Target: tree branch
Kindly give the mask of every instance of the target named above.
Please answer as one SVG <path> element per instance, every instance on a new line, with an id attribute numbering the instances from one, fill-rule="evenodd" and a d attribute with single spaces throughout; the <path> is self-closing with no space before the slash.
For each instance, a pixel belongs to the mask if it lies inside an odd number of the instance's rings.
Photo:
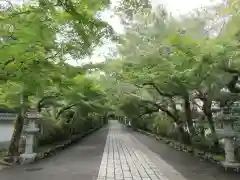
<path id="1" fill-rule="evenodd" d="M 175 95 L 167 93 L 161 91 L 157 86 L 155 83 L 151 82 L 148 82 L 144 83 L 141 85 L 136 84 L 134 85 L 140 88 L 144 88 L 143 87 L 148 85 L 154 87 L 158 93 L 162 96 L 168 97 L 171 98 Z"/>
<path id="2" fill-rule="evenodd" d="M 151 114 L 155 112 L 158 112 L 160 110 L 158 109 L 151 109 L 147 107 L 143 107 L 145 108 L 145 112 L 141 114 L 140 115 L 141 118 L 142 116 L 147 114 Z"/>
<path id="3" fill-rule="evenodd" d="M 1 69 L 5 70 L 6 66 L 12 62 L 16 61 L 15 60 L 15 58 L 12 58 L 10 59 L 5 62 L 4 61 L 3 68 Z"/>
<path id="4" fill-rule="evenodd" d="M 236 87 L 236 85 L 238 82 L 239 75 L 234 75 L 231 80 L 227 85 L 228 88 L 231 93 L 240 93 L 240 89 Z"/>
<path id="5" fill-rule="evenodd" d="M 222 70 L 229 73 L 234 74 L 240 75 L 240 71 L 239 70 L 227 67 L 223 67 Z"/>
<path id="6" fill-rule="evenodd" d="M 79 105 L 81 103 L 73 103 L 75 104 L 71 104 L 66 106 L 59 110 L 56 116 L 56 119 L 58 119 L 62 113 L 69 109 L 70 109 L 75 106 Z"/>
<path id="7" fill-rule="evenodd" d="M 59 96 L 57 95 L 48 95 L 50 96 L 46 96 L 42 98 L 42 99 L 38 101 L 37 106 L 38 107 L 36 107 L 38 112 L 41 112 L 42 107 L 44 106 L 43 102 L 48 99 L 52 98 L 56 98 Z"/>
<path id="8" fill-rule="evenodd" d="M 164 112 L 175 121 L 178 121 L 178 118 L 170 111 L 164 106 L 160 104 L 158 104 L 154 102 L 146 100 L 145 100 L 142 102 L 149 103 L 154 106 L 158 109 L 158 111 L 154 111 L 154 112 L 158 112 L 159 110 L 159 109 L 163 112 Z"/>

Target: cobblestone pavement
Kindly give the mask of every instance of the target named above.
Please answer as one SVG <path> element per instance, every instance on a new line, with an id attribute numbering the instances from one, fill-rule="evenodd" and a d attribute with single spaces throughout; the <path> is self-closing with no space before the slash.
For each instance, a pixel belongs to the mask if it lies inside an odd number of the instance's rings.
<path id="1" fill-rule="evenodd" d="M 150 152 L 143 151 L 144 147 L 135 146 L 139 143 L 133 139 L 134 137 L 129 133 L 123 131 L 121 125 L 116 121 L 110 121 L 110 128 L 107 139 L 102 159 L 100 167 L 98 176 L 98 180 L 169 180 L 164 174 L 156 165 L 154 162 L 152 162 L 146 153 Z M 175 180 L 180 180 L 179 178 Z"/>

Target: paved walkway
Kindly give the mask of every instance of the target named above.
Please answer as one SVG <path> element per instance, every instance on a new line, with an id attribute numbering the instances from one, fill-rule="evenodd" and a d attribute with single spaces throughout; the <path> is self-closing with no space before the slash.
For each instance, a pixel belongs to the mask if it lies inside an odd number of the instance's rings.
<path id="1" fill-rule="evenodd" d="M 164 169 L 169 168 L 172 172 L 176 179 L 177 180 L 186 180 L 178 173 L 171 167 L 164 162 L 157 156 L 150 152 L 147 148 L 142 145 L 129 133 L 123 130 L 120 124 L 116 121 L 111 121 L 108 135 L 104 151 L 100 168 L 98 176 L 98 180 L 123 180 L 121 179 L 128 180 L 169 180 L 163 173 Z M 155 164 L 152 160 L 154 158 L 163 163 L 160 167 Z"/>
<path id="2" fill-rule="evenodd" d="M 0 174 L 0 180 L 96 180 L 98 173 L 106 140 L 107 135 L 108 131 L 108 127 L 105 127 L 85 138 L 80 142 L 61 152 L 52 157 L 39 161 L 38 163 L 21 167 L 19 166 L 1 171 Z"/>
<path id="3" fill-rule="evenodd" d="M 22 167 L 17 167 L 3 170 L 0 174 L 0 180 L 57 180 L 201 180 L 240 180 L 240 175 L 228 175 L 220 171 L 213 165 L 203 162 L 199 163 L 199 160 L 187 154 L 173 150 L 151 138 L 132 131 L 124 127 L 116 121 L 110 121 L 108 127 L 103 128 L 86 138 L 81 142 L 51 158 L 43 160 L 36 164 Z M 201 169 L 197 171 L 198 167 Z"/>

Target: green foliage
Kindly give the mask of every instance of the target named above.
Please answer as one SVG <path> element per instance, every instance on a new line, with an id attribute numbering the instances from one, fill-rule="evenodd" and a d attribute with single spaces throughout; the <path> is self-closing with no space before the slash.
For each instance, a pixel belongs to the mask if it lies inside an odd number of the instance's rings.
<path id="1" fill-rule="evenodd" d="M 45 115 L 46 122 L 50 122 L 50 132 L 48 142 L 55 141 L 57 136 L 64 139 L 70 135 L 88 130 L 101 124 L 100 117 L 107 117 L 109 112 L 116 112 L 116 114 L 127 116 L 131 121 L 133 127 L 139 127 L 166 136 L 184 141 L 191 136 L 191 142 L 197 146 L 209 147 L 216 143 L 216 134 L 213 119 L 212 104 L 219 102 L 223 104 L 230 100 L 239 99 L 236 77 L 240 76 L 239 45 L 239 15 L 236 9 L 240 6 L 237 0 L 227 1 L 231 6 L 224 9 L 219 6 L 178 18 L 171 16 L 164 7 L 157 7 L 154 11 L 149 0 L 133 1 L 122 1 L 116 9 L 125 27 L 125 33 L 118 38 L 118 48 L 121 58 L 104 63 L 87 65 L 80 67 L 73 67 L 65 62 L 70 58 L 79 59 L 90 54 L 95 46 L 101 43 L 103 38 L 114 37 L 111 27 L 99 18 L 99 14 L 110 2 L 106 0 L 49 1 L 35 0 L 25 4 L 21 7 L 15 6 L 11 10 L 1 12 L 0 17 L 0 55 L 0 104 L 17 109 L 25 110 L 29 107 L 34 108 Z M 194 124 L 194 119 L 199 120 L 206 119 L 208 123 L 206 127 L 211 129 L 212 138 L 208 138 L 205 134 L 201 134 L 200 126 Z M 232 17 L 222 25 L 224 27 L 217 26 L 205 27 L 213 21 L 227 15 Z M 223 86 L 236 95 L 221 92 Z M 218 35 L 213 37 L 213 31 L 220 31 Z M 98 73 L 99 77 L 94 76 Z"/>
<path id="2" fill-rule="evenodd" d="M 120 58 L 113 61 L 108 61 L 103 69 L 106 75 L 101 79 L 110 100 L 112 107 L 126 116 L 131 120 L 133 126 L 154 132 L 179 140 L 190 142 L 200 148 L 207 149 L 218 146 L 218 141 L 216 135 L 213 110 L 213 104 L 219 103 L 222 105 L 228 102 L 238 100 L 240 90 L 238 87 L 238 79 L 240 74 L 239 67 L 239 29 L 238 25 L 239 17 L 237 10 L 239 6 L 239 2 L 234 0 L 228 2 L 230 6 L 223 8 L 222 4 L 200 10 L 191 14 L 177 18 L 170 15 L 165 8 L 160 6 L 155 9 L 152 8 L 150 1 L 122 1 L 116 11 L 120 14 L 126 32 L 119 38 L 118 47 Z M 202 131 L 199 122 L 206 120 L 205 126 L 210 132 L 211 136 L 206 135 L 205 130 Z M 234 94 L 220 92 L 224 87 Z M 159 114 L 159 117 L 152 116 L 153 112 Z M 218 20 L 222 23 L 211 24 Z M 222 20 L 228 15 L 228 20 Z"/>
<path id="3" fill-rule="evenodd" d="M 92 66 L 75 67 L 66 63 L 69 58 L 80 59 L 91 54 L 94 48 L 101 43 L 103 38 L 110 38 L 114 35 L 111 27 L 99 17 L 99 13 L 105 9 L 109 4 L 108 0 L 73 1 L 47 0 L 36 0 L 26 2 L 21 6 L 15 5 L 5 11 L 0 12 L 0 74 L 0 104 L 12 108 L 16 109 L 19 115 L 26 112 L 30 108 L 35 109 L 43 114 L 44 118 L 42 122 L 45 129 L 43 134 L 39 138 L 40 144 L 52 143 L 53 141 L 63 140 L 76 133 L 83 133 L 94 127 L 99 127 L 101 124 L 99 117 L 106 113 L 109 107 L 106 101 L 106 95 L 103 87 L 100 86 L 97 80 L 86 75 Z M 17 132 L 13 134 L 14 137 L 11 143 L 10 151 L 18 151 L 18 147 L 13 146 L 18 143 L 13 141 L 19 139 L 21 134 L 21 128 Z M 20 123 L 15 126 L 21 127 Z M 92 117 L 93 112 L 97 113 Z"/>
<path id="4" fill-rule="evenodd" d="M 160 116 L 160 117 L 156 115 L 154 118 L 154 121 L 152 125 L 152 132 L 156 132 L 154 133 L 159 134 L 163 136 L 169 136 L 167 137 L 171 136 L 171 132 L 172 134 L 174 130 L 173 125 L 171 121 L 171 120 L 168 119 Z"/>
<path id="5" fill-rule="evenodd" d="M 133 119 L 138 118 L 139 114 L 139 108 L 138 104 L 137 99 L 132 98 L 128 97 L 126 99 L 122 99 L 123 102 L 124 100 L 124 104 L 123 104 L 119 107 L 122 112 L 130 118 Z"/>
<path id="6" fill-rule="evenodd" d="M 44 119 L 42 123 L 43 131 L 41 135 L 39 136 L 38 137 L 38 145 L 40 146 L 48 144 L 53 144 L 55 142 L 63 141 L 67 139 L 70 135 L 69 133 L 64 130 L 61 126 L 59 126 L 54 122 L 48 119 Z"/>

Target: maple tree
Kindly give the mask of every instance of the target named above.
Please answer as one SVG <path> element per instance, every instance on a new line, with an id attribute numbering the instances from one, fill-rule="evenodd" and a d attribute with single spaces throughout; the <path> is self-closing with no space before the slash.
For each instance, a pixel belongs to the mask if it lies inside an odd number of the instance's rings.
<path id="1" fill-rule="evenodd" d="M 107 62 L 104 71 L 118 84 L 115 90 L 115 96 L 121 96 L 122 102 L 117 108 L 119 109 L 132 119 L 132 123 L 140 123 L 144 116 L 154 114 L 164 116 L 176 125 L 181 135 L 185 137 L 187 133 L 193 143 L 198 136 L 205 138 L 205 131 L 203 135 L 201 122 L 210 130 L 213 141 L 217 146 L 218 142 L 215 128 L 217 120 L 213 118 L 215 104 L 220 101 L 220 106 L 225 106 L 227 102 L 239 100 L 238 89 L 237 85 L 239 74 L 238 68 L 239 64 L 237 48 L 239 45 L 237 21 L 240 19 L 236 9 L 239 5 L 238 1 L 229 1 L 229 6 L 223 8 L 222 4 L 200 10 L 191 14 L 178 18 L 172 17 L 162 5 L 154 9 L 149 1 L 123 1 L 117 9 L 120 16 L 125 27 L 125 33 L 119 38 L 118 47 L 121 58 L 114 61 Z M 222 92 L 223 88 L 227 89 L 232 93 Z M 220 23 L 212 23 L 212 22 L 220 21 Z M 231 18 L 225 19 L 226 16 Z"/>
<path id="2" fill-rule="evenodd" d="M 14 5 L 9 2 L 10 7 L 0 12 L 0 20 L 1 24 L 0 31 L 1 42 L 0 47 L 0 79 L 1 83 L 0 90 L 0 103 L 9 107 L 16 109 L 18 115 L 15 123 L 15 127 L 8 153 L 8 157 L 18 156 L 19 143 L 21 136 L 24 123 L 24 115 L 28 108 L 36 109 L 39 112 L 47 111 L 46 107 L 52 108 L 51 116 L 53 121 L 57 121 L 62 125 L 67 121 L 62 118 L 69 110 L 73 110 L 74 118 L 75 122 L 81 116 L 86 118 L 92 112 L 98 112 L 97 117 L 104 111 L 104 93 L 94 80 L 84 75 L 88 71 L 88 67 L 74 67 L 65 63 L 69 58 L 80 59 L 90 54 L 97 45 L 101 43 L 102 38 L 110 38 L 113 34 L 113 30 L 108 24 L 100 19 L 98 15 L 110 2 L 105 0 L 97 1 L 65 1 L 63 0 L 49 1 L 36 0 L 27 2 L 22 5 Z"/>

